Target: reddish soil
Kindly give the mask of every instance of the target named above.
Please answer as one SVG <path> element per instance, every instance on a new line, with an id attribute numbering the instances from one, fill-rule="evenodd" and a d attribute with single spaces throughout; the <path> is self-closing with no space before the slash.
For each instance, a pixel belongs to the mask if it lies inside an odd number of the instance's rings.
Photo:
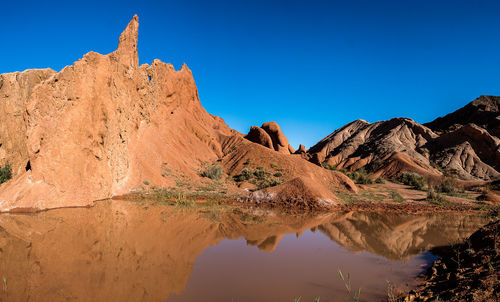
<path id="1" fill-rule="evenodd" d="M 436 299 L 440 301 L 498 301 L 500 297 L 500 219 L 482 228 L 473 234 L 463 243 L 447 247 L 433 249 L 434 253 L 439 255 L 440 259 L 436 261 L 424 276 L 424 283 L 416 290 L 412 291 L 405 297 L 403 301 L 426 301 Z"/>

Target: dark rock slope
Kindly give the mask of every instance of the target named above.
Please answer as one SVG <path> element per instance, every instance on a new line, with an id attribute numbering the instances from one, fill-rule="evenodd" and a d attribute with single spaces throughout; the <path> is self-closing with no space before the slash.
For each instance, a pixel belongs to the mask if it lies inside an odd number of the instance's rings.
<path id="1" fill-rule="evenodd" d="M 482 96 L 464 107 L 450 114 L 426 124 L 422 125 L 408 118 L 395 118 L 390 120 L 373 123 L 369 123 L 363 120 L 357 120 L 342 127 L 323 139 L 307 151 L 312 161 L 318 164 L 325 163 L 335 167 L 356 170 L 363 167 L 386 177 L 391 177 L 404 171 L 416 172 L 428 177 L 439 176 L 444 170 L 454 173 L 460 178 L 470 180 L 491 180 L 500 176 L 500 168 L 499 109 L 500 97 L 490 96 Z M 397 169 L 388 169 L 395 166 L 401 167 Z"/>

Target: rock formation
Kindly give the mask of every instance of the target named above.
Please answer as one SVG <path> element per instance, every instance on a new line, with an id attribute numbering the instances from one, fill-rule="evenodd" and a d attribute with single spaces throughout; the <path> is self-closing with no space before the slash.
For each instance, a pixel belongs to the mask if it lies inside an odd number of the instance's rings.
<path id="1" fill-rule="evenodd" d="M 319 163 L 325 162 L 333 166 L 352 170 L 356 170 L 369 164 L 380 162 L 398 152 L 402 152 L 406 153 L 420 163 L 430 168 L 430 164 L 427 158 L 416 150 L 423 146 L 429 141 L 438 136 L 429 129 L 417 123 L 410 119 L 404 118 L 395 118 L 390 120 L 371 124 L 363 120 L 357 120 L 337 130 L 319 142 L 308 151 L 313 155 L 313 159 Z"/>
<path id="2" fill-rule="evenodd" d="M 244 143 L 242 135 L 228 127 L 221 118 L 208 114 L 201 105 L 192 73 L 185 64 L 177 72 L 172 65 L 156 60 L 151 64 L 139 65 L 137 47 L 139 22 L 135 15 L 120 37 L 117 50 L 107 55 L 90 52 L 81 59 L 57 72 L 50 70 L 33 70 L 0 76 L 0 117 L 3 122 L 0 129 L 0 163 L 10 162 L 14 168 L 14 179 L 0 186 L 0 211 L 55 208 L 60 207 L 89 205 L 93 201 L 133 192 L 147 185 L 159 187 L 176 187 L 180 178 L 189 180 L 194 188 L 206 180 L 201 177 L 200 169 L 207 163 L 222 161 L 229 157 L 234 158 L 233 149 Z M 272 122 L 252 128 L 248 137 L 269 148 L 268 166 L 285 154 L 292 158 L 294 151 L 276 123 Z M 331 189 L 336 184 L 336 190 L 356 190 L 355 184 L 332 172 L 325 173 L 322 169 L 298 157 L 292 162 L 298 167 L 289 167 L 285 181 L 297 177 L 305 168 L 312 175 L 325 175 L 332 183 L 321 182 Z M 228 167 L 226 174 L 240 172 Z M 262 154 L 256 153 L 253 157 L 258 158 Z M 242 154 L 239 159 L 249 158 Z"/>
<path id="3" fill-rule="evenodd" d="M 444 117 L 427 124 L 421 125 L 408 118 L 397 118 L 371 124 L 363 120 L 357 120 L 337 130 L 319 142 L 308 151 L 311 161 L 317 164 L 326 163 L 335 167 L 356 170 L 365 166 L 377 176 L 390 177 L 396 176 L 403 171 L 416 172 L 428 178 L 438 178 L 442 173 L 437 169 L 450 171 L 457 174 L 460 178 L 468 180 L 491 180 L 500 176 L 500 141 L 497 136 L 499 124 L 499 109 L 500 97 L 488 96 L 482 96 L 466 106 Z"/>
<path id="4" fill-rule="evenodd" d="M 24 114 L 27 102 L 34 87 L 57 72 L 49 69 L 42 69 L 40 70 L 27 70 L 23 72 L 18 72 L 3 74 L 0 75 L 0 113 L 1 117 L 0 138 L 0 165 L 11 164 L 14 176 L 26 170 L 30 166 L 28 156 L 25 133 L 26 129 L 25 118 Z"/>
<path id="5" fill-rule="evenodd" d="M 493 136 L 500 137 L 500 96 L 491 96 L 483 95 L 465 106 L 443 117 L 440 117 L 433 121 L 425 124 L 423 124 L 436 132 L 445 132 L 452 131 L 461 126 L 472 123 L 487 130 Z"/>
<path id="6" fill-rule="evenodd" d="M 245 137 L 247 139 L 253 142 L 257 143 L 281 153 L 288 154 L 292 154 L 296 152 L 291 146 L 288 141 L 288 140 L 281 130 L 280 126 L 275 122 L 266 122 L 260 127 L 252 126 L 249 132 Z"/>
<path id="7" fill-rule="evenodd" d="M 10 134 L 7 138 L 18 136 L 26 137 L 26 143 L 14 141 L 5 145 L 17 145 L 18 158 L 12 158 L 17 170 L 29 160 L 31 169 L 20 174 L 14 179 L 0 188 L 0 209 L 5 210 L 16 208 L 35 208 L 39 209 L 64 206 L 84 205 L 96 200 L 127 193 L 146 181 L 156 185 L 164 185 L 174 182 L 162 176 L 165 164 L 171 169 L 196 177 L 196 172 L 192 169 L 198 161 L 213 161 L 222 155 L 221 140 L 236 133 L 219 118 L 208 114 L 201 105 L 191 72 L 185 65 L 177 72 L 172 65 L 155 60 L 151 65 L 146 64 L 138 66 L 137 44 L 138 32 L 138 19 L 135 15 L 120 37 L 117 50 L 105 56 L 91 51 L 78 61 L 57 73 L 49 71 L 32 74 L 33 79 L 19 91 L 18 104 L 25 102 L 25 108 L 17 110 L 24 113 L 24 127 L 18 126 L 15 135 Z M 22 124 L 18 117 L 17 125 Z"/>

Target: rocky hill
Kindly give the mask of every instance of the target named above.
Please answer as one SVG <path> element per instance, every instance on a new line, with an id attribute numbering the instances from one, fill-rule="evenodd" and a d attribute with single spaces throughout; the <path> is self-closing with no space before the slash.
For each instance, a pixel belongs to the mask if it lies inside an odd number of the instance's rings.
<path id="1" fill-rule="evenodd" d="M 337 199 L 332 190 L 356 190 L 356 186 L 341 173 L 327 171 L 296 156 L 291 160 L 293 151 L 276 123 L 267 123 L 261 128 L 271 150 L 243 138 L 241 134 L 229 128 L 221 118 L 208 114 L 201 105 L 192 73 L 185 64 L 179 71 L 169 64 L 156 60 L 151 64 L 140 65 L 137 48 L 139 23 L 135 15 L 120 37 L 117 50 L 107 55 L 90 52 L 81 59 L 58 72 L 50 70 L 30 70 L 18 73 L 0 75 L 0 118 L 3 122 L 0 127 L 0 164 L 10 163 L 15 178 L 0 186 L 0 211 L 29 210 L 88 205 L 94 201 L 141 190 L 146 186 L 166 188 L 179 187 L 188 180 L 191 191 L 210 180 L 201 176 L 203 167 L 219 162 L 226 166 L 221 181 L 226 183 L 230 192 L 241 194 L 249 193 L 239 183 L 225 180 L 229 176 L 236 176 L 242 173 L 242 161 L 248 161 L 249 154 L 260 159 L 245 167 L 260 168 L 282 163 L 279 180 L 264 185 L 287 185 L 287 181 L 302 177 L 322 192 L 321 199 L 323 203 L 335 203 Z M 313 204 L 320 198 L 314 192 L 302 198 Z M 262 182 L 271 179 L 261 170 Z M 280 197 L 275 194 L 268 198 L 273 199 Z"/>
<path id="2" fill-rule="evenodd" d="M 422 125 L 408 118 L 395 118 L 390 120 L 373 123 L 369 123 L 363 120 L 357 120 L 348 124 L 337 130 L 319 142 L 308 150 L 311 160 L 317 164 L 328 164 L 335 167 L 356 170 L 364 167 L 380 176 L 393 177 L 404 171 L 415 172 L 428 178 L 439 177 L 443 171 L 450 171 L 460 178 L 468 180 L 491 180 L 500 176 L 500 142 L 498 135 L 500 117 L 499 110 L 500 97 L 488 96 L 481 96 L 466 106 L 446 116 L 429 123 Z"/>
<path id="3" fill-rule="evenodd" d="M 467 124 L 474 124 L 487 130 L 493 136 L 500 137 L 500 96 L 491 96 L 483 95 L 465 106 L 443 117 L 440 117 L 431 122 L 423 124 L 436 132 L 447 132 L 455 130 L 460 127 Z"/>

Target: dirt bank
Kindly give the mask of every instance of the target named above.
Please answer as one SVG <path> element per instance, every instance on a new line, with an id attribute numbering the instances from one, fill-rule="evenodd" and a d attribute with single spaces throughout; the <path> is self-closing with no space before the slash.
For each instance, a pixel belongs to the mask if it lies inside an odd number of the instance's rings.
<path id="1" fill-rule="evenodd" d="M 498 301 L 500 297 L 500 220 L 496 220 L 482 228 L 470 236 L 465 242 L 446 247 L 434 248 L 433 252 L 440 257 L 424 275 L 424 283 L 416 290 L 409 292 L 403 301 Z"/>

